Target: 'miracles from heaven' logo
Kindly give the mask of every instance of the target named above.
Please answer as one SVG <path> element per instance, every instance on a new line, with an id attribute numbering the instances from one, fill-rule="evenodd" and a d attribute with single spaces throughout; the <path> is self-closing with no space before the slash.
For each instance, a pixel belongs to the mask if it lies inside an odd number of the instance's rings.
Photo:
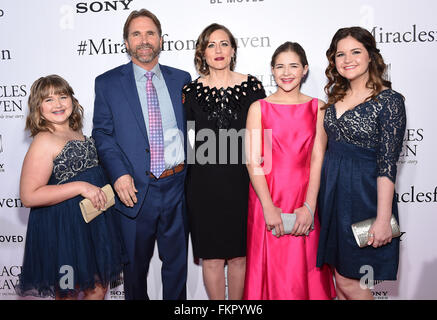
<path id="1" fill-rule="evenodd" d="M 433 30 L 423 30 L 415 24 L 408 29 L 400 31 L 387 30 L 382 27 L 376 26 L 371 30 L 371 32 L 375 39 L 377 43 L 391 43 L 395 44 L 404 43 L 414 43 L 433 42 L 437 41 L 437 32 Z"/>
<path id="2" fill-rule="evenodd" d="M 24 118 L 24 110 L 23 108 L 26 104 L 26 100 L 27 92 L 26 85 L 18 85 L 14 84 L 10 85 L 0 85 L 0 120 L 5 119 L 20 118 Z"/>
<path id="3" fill-rule="evenodd" d="M 4 265 L 0 266 L 0 294 L 5 295 L 13 295 L 15 294 L 15 290 L 14 290 L 18 282 L 18 275 L 21 274 L 22 268 L 21 266 L 13 265 Z"/>
<path id="4" fill-rule="evenodd" d="M 1 50 L 0 51 L 0 61 L 7 60 L 11 60 L 11 55 L 10 50 L 3 49 Z"/>
<path id="5" fill-rule="evenodd" d="M 414 202 L 421 203 L 432 203 L 430 202 L 436 203 L 437 201 L 437 186 L 432 190 L 421 190 L 417 188 L 413 185 L 411 185 L 408 191 L 404 192 L 400 191 L 399 193 L 395 193 L 395 198 L 398 203 L 402 202 L 403 203 L 416 203 Z"/>
<path id="6" fill-rule="evenodd" d="M 401 164 L 407 163 L 408 164 L 417 164 L 418 162 L 417 158 L 420 145 L 421 141 L 423 141 L 424 137 L 424 132 L 423 128 L 407 128 L 405 134 L 403 141 L 403 144 L 398 163 Z"/>
<path id="7" fill-rule="evenodd" d="M 5 171 L 5 164 L 2 162 L 0 162 L 0 173 L 4 173 Z M 2 136 L 1 134 L 0 137 L 0 155 L 3 151 Z"/>

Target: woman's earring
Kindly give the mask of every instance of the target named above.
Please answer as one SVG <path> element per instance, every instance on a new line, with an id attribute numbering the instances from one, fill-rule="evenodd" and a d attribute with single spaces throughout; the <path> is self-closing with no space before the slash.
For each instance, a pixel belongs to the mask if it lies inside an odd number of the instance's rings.
<path id="1" fill-rule="evenodd" d="M 201 69 L 202 71 L 206 71 L 207 69 L 206 61 L 203 57 L 202 59 L 202 64 Z"/>

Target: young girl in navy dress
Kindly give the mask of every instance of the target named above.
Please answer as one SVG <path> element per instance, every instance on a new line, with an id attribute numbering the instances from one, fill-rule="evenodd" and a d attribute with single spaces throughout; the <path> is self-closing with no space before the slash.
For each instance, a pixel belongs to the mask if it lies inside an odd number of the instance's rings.
<path id="1" fill-rule="evenodd" d="M 84 136 L 81 131 L 83 110 L 68 83 L 62 78 L 56 75 L 39 78 L 32 86 L 28 102 L 29 114 L 26 120 L 26 129 L 30 130 L 33 140 L 23 162 L 20 185 L 20 197 L 24 205 L 31 208 L 28 223 L 22 271 L 16 291 L 20 296 L 31 295 L 41 297 L 54 297 L 58 299 L 77 299 L 82 292 L 84 299 L 104 299 L 109 282 L 119 277 L 124 262 L 124 250 L 118 230 L 117 217 L 111 208 L 103 213 L 87 224 L 80 213 L 79 202 L 85 198 L 89 199 L 96 208 L 104 208 L 107 199 L 101 188 L 107 183 L 103 170 L 99 165 L 93 139 Z"/>

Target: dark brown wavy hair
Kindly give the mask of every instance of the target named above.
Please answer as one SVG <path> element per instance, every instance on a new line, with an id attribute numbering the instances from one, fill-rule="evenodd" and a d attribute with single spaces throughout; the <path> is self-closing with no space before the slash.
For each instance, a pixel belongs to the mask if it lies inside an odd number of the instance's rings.
<path id="1" fill-rule="evenodd" d="M 231 60 L 230 69 L 232 72 L 235 68 L 236 62 L 237 48 L 237 44 L 235 39 L 229 29 L 222 25 L 214 23 L 205 28 L 199 36 L 196 43 L 196 47 L 194 61 L 195 66 L 198 73 L 204 76 L 210 74 L 209 67 L 205 62 L 204 55 L 205 51 L 209 42 L 209 39 L 212 33 L 218 30 L 222 30 L 228 35 L 230 42 L 231 46 L 234 50 L 234 55 Z"/>
<path id="2" fill-rule="evenodd" d="M 53 131 L 54 129 L 53 125 L 42 117 L 40 108 L 43 101 L 45 99 L 52 94 L 63 95 L 67 95 L 71 97 L 73 105 L 73 111 L 69 118 L 69 126 L 75 131 L 81 129 L 83 125 L 82 121 L 83 115 L 83 108 L 74 96 L 74 92 L 68 82 L 58 75 L 50 75 L 45 77 L 41 77 L 32 84 L 28 101 L 29 113 L 26 119 L 26 125 L 25 129 L 30 131 L 32 137 L 42 131 Z"/>
<path id="3" fill-rule="evenodd" d="M 355 26 L 354 27 L 342 28 L 337 31 L 332 39 L 330 46 L 326 53 L 329 65 L 326 69 L 325 73 L 328 79 L 328 82 L 325 87 L 325 92 L 328 97 L 328 101 L 325 107 L 342 100 L 346 94 L 346 92 L 350 87 L 349 81 L 340 75 L 336 68 L 335 61 L 335 55 L 337 51 L 337 45 L 339 41 L 349 36 L 352 37 L 363 45 L 367 51 L 371 60 L 369 64 L 369 78 L 366 84 L 368 88 L 373 90 L 369 99 L 373 99 L 382 90 L 383 86 L 391 88 L 391 82 L 384 78 L 387 67 L 379 50 L 376 46 L 376 41 L 370 32 L 363 28 Z"/>

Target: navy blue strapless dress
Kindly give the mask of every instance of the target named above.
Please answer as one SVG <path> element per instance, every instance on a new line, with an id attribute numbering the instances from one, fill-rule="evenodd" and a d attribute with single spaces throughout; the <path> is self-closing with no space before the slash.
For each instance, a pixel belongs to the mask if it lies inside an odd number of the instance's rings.
<path id="1" fill-rule="evenodd" d="M 348 278 L 358 279 L 365 275 L 362 266 L 372 266 L 375 280 L 396 280 L 399 260 L 399 238 L 394 238 L 390 244 L 377 248 L 369 246 L 360 249 L 355 241 L 351 228 L 351 224 L 377 216 L 377 178 L 384 176 L 395 182 L 397 168 L 396 164 L 401 150 L 406 123 L 405 107 L 402 96 L 390 88 L 379 93 L 376 99 L 365 102 L 346 112 L 338 118 L 333 104 L 326 109 L 324 127 L 328 136 L 328 144 L 322 169 L 321 182 L 318 201 L 319 217 L 321 224 L 317 261 L 318 268 L 326 263 L 334 267 L 338 273 Z M 397 203 L 393 198 L 392 212 L 399 222 Z"/>
<path id="2" fill-rule="evenodd" d="M 113 207 L 104 212 L 89 223 L 85 223 L 79 207 L 82 196 L 77 196 L 52 206 L 31 208 L 27 228 L 25 249 L 22 269 L 16 291 L 21 296 L 31 295 L 41 297 L 53 297 L 57 294 L 64 297 L 95 287 L 95 283 L 106 286 L 111 282 L 119 279 L 123 266 L 127 261 L 125 248 L 120 235 L 118 216 Z M 54 168 L 48 184 L 54 185 L 67 183 L 75 181 L 85 181 L 97 186 L 101 187 L 108 183 L 102 168 L 98 162 L 95 146 L 92 138 L 85 138 L 85 141 L 75 140 L 69 141 L 54 161 Z"/>

